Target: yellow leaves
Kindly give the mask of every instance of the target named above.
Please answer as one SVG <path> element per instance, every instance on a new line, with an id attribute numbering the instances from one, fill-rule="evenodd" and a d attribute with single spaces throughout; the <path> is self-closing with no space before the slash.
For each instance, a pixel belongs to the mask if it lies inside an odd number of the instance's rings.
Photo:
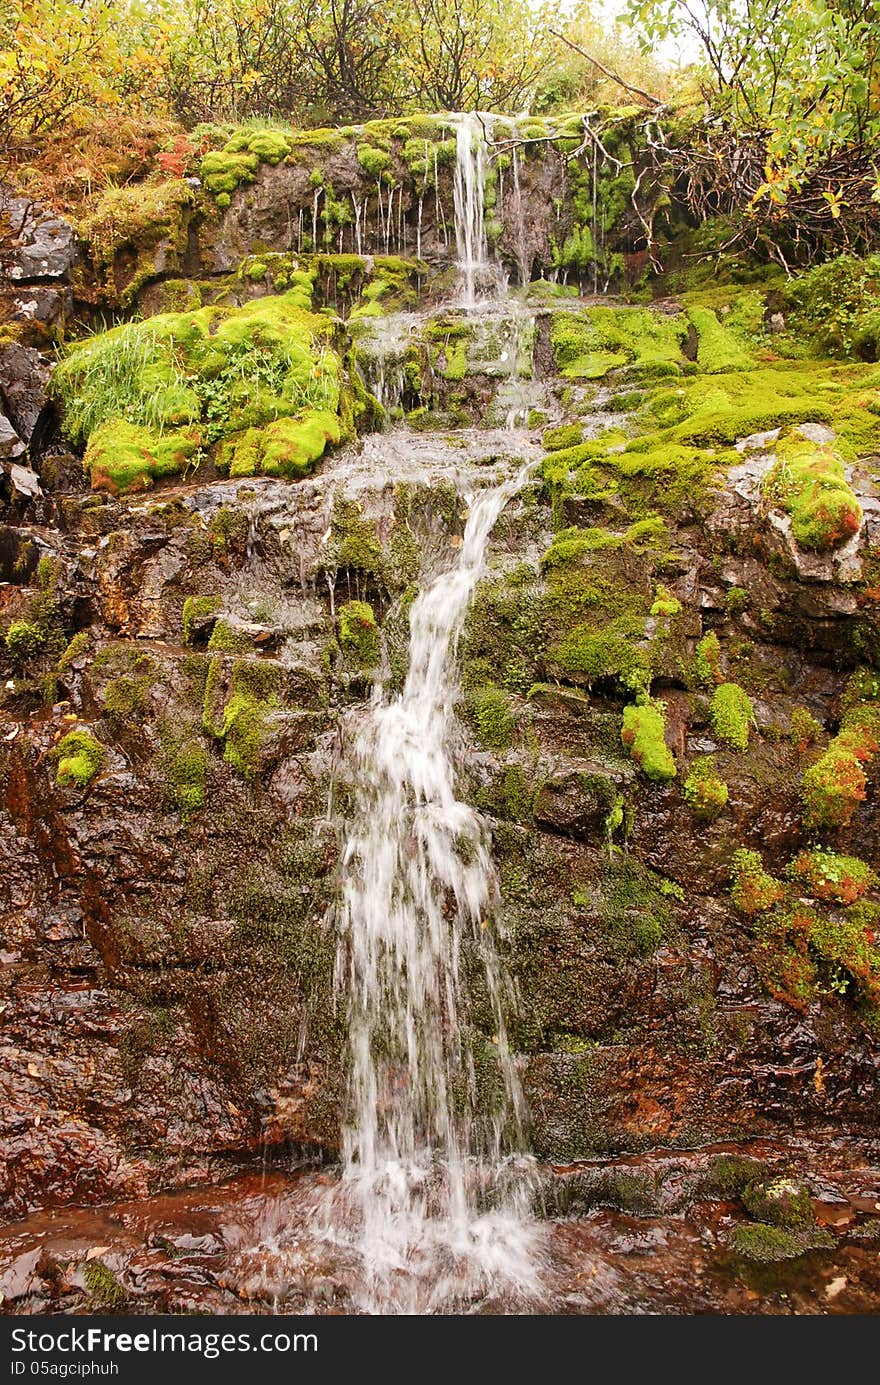
<path id="1" fill-rule="evenodd" d="M 836 220 L 840 218 L 842 211 L 846 204 L 843 201 L 843 194 L 842 190 L 835 192 L 827 190 L 822 192 L 822 197 L 828 205 L 832 218 Z"/>

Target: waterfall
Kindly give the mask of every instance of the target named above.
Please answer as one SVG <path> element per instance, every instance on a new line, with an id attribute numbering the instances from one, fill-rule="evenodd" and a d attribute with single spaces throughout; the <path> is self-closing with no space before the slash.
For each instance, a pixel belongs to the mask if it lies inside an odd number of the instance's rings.
<path id="1" fill-rule="evenodd" d="M 476 289 L 481 272 L 485 272 L 489 263 L 484 218 L 484 192 L 486 165 L 486 146 L 483 126 L 479 117 L 473 114 L 462 114 L 455 117 L 456 127 L 456 160 L 454 174 L 454 200 L 456 245 L 458 269 L 462 280 L 465 306 L 473 306 L 476 301 Z"/>
<path id="2" fill-rule="evenodd" d="M 353 805 L 344 836 L 336 986 L 348 1005 L 350 1074 L 340 1196 L 359 1228 L 367 1311 L 426 1312 L 501 1287 L 527 1293 L 536 1288 L 536 1228 L 529 1211 L 531 1187 L 521 1159 L 523 1098 L 507 1042 L 504 1016 L 511 988 L 492 944 L 491 917 L 498 887 L 481 817 L 456 797 L 449 747 L 457 689 L 455 649 L 495 520 L 528 477 L 528 466 L 502 484 L 477 496 L 471 507 L 457 561 L 424 589 L 412 605 L 409 673 L 402 694 L 388 698 L 379 688 L 347 758 L 353 784 Z M 461 962 L 463 951 L 477 951 L 493 1015 L 493 1047 L 502 1090 L 493 1115 L 481 1124 L 477 1116 L 476 1075 L 465 1031 L 470 1013 Z"/>
<path id="3" fill-rule="evenodd" d="M 521 285 L 528 285 L 531 278 L 531 265 L 525 239 L 525 211 L 521 187 L 519 157 L 517 148 L 515 144 L 512 151 L 513 196 L 512 201 L 512 213 L 515 221 L 516 235 L 517 261 Z"/>

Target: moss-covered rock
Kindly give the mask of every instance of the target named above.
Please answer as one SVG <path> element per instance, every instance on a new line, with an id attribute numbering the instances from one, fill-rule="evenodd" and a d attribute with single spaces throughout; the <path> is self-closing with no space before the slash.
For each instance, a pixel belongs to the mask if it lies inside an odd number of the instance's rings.
<path id="1" fill-rule="evenodd" d="M 705 756 L 697 759 L 693 762 L 683 787 L 685 801 L 699 820 L 712 821 L 719 815 L 727 804 L 729 793 L 727 785 L 716 772 L 714 756 Z"/>
<path id="2" fill-rule="evenodd" d="M 368 602 L 353 600 L 344 604 L 340 609 L 338 619 L 339 641 L 341 647 L 359 667 L 367 669 L 375 667 L 379 662 L 381 655 L 381 638 L 372 606 Z"/>
<path id="3" fill-rule="evenodd" d="M 793 439 L 777 446 L 778 460 L 762 481 L 762 492 L 768 504 L 779 507 L 791 516 L 792 534 L 799 547 L 807 551 L 827 552 L 837 548 L 858 532 L 862 519 L 862 509 L 847 481 L 843 464 L 830 447 Z"/>
<path id="4" fill-rule="evenodd" d="M 73 442 L 88 442 L 85 465 L 94 486 L 123 493 L 152 484 L 158 478 L 180 473 L 216 444 L 216 463 L 234 475 L 303 475 L 323 453 L 328 442 L 341 439 L 341 362 L 327 342 L 332 329 L 328 320 L 304 310 L 297 290 L 235 308 L 210 307 L 188 313 L 160 315 L 141 323 L 127 324 L 76 344 L 54 372 L 53 388 L 63 404 L 65 431 Z"/>
<path id="5" fill-rule="evenodd" d="M 631 704 L 624 709 L 621 740 L 628 750 L 633 760 L 649 779 L 663 782 L 676 778 L 677 771 L 674 759 L 665 739 L 665 705 L 659 701 L 647 699 L 641 703 Z"/>
<path id="6" fill-rule="evenodd" d="M 715 734 L 733 748 L 744 752 L 748 747 L 751 729 L 754 719 L 754 713 L 751 700 L 742 688 L 736 683 L 729 682 L 719 685 L 713 694 L 710 706 L 710 721 Z"/>
<path id="7" fill-rule="evenodd" d="M 773 1263 L 793 1259 L 813 1251 L 833 1248 L 835 1243 L 832 1234 L 817 1227 L 803 1230 L 792 1230 L 758 1223 L 737 1225 L 730 1234 L 730 1244 L 735 1253 L 746 1259 L 763 1264 Z"/>
<path id="8" fill-rule="evenodd" d="M 80 788 L 87 787 L 103 767 L 106 756 L 105 748 L 86 730 L 75 730 L 64 736 L 54 751 L 54 756 L 56 763 L 56 782 L 63 787 L 74 786 Z"/>

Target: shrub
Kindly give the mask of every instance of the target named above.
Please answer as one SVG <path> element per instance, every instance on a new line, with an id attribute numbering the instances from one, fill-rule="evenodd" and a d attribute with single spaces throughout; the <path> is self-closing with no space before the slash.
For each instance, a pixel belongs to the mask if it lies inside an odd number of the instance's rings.
<path id="1" fill-rule="evenodd" d="M 7 650 L 13 660 L 18 663 L 23 663 L 32 658 L 42 650 L 46 643 L 47 637 L 46 631 L 40 626 L 25 620 L 19 620 L 12 623 L 4 637 Z"/>
<path id="2" fill-rule="evenodd" d="M 816 266 L 797 278 L 789 288 L 789 295 L 794 305 L 793 322 L 824 351 L 837 356 L 854 356 L 873 361 L 880 355 L 880 254 L 859 258 L 853 255 L 844 255 Z"/>

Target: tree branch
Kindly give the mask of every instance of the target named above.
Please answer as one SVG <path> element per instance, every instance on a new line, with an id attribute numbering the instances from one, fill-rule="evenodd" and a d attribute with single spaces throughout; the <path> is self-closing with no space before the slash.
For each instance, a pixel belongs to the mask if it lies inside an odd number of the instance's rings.
<path id="1" fill-rule="evenodd" d="M 560 32 L 550 29 L 549 33 L 591 63 L 607 77 L 629 93 L 638 96 L 657 107 L 662 107 L 665 103 L 659 98 L 650 94 L 641 88 L 629 84 L 616 73 L 607 67 L 600 61 Z"/>

